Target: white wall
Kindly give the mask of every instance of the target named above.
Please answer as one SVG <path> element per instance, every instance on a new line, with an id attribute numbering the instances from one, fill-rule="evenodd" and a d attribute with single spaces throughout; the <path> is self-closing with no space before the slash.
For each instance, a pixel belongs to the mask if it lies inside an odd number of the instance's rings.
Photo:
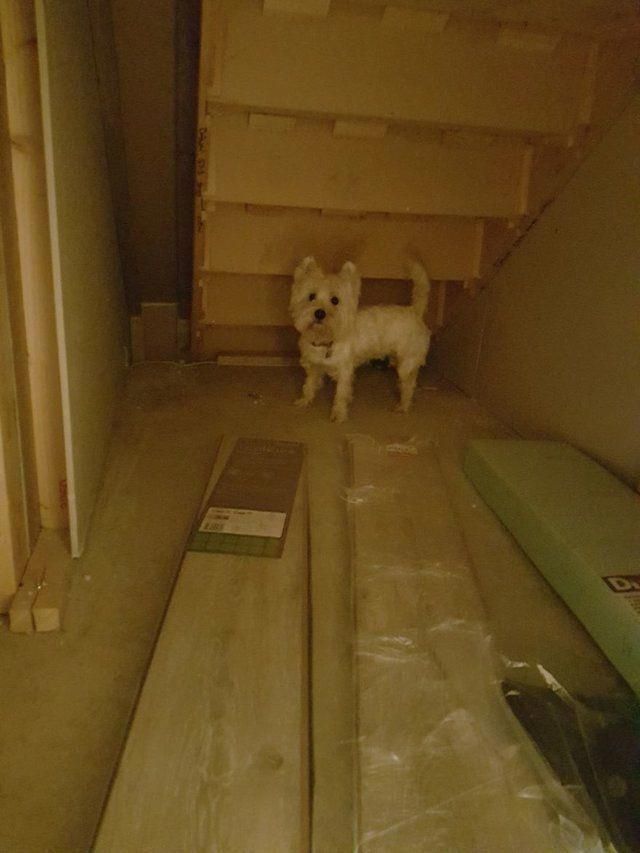
<path id="1" fill-rule="evenodd" d="M 640 98 L 637 94 L 629 107 L 584 162 L 577 173 L 504 264 L 477 305 L 467 308 L 464 318 L 447 333 L 444 370 L 523 435 L 540 435 L 568 440 L 600 460 L 634 484 L 640 482 Z"/>

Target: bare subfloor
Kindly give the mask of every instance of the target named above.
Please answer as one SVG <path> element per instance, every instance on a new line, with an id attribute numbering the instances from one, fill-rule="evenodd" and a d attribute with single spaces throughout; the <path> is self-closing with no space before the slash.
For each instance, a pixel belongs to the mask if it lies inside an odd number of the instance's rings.
<path id="1" fill-rule="evenodd" d="M 75 563 L 63 633 L 29 636 L 11 635 L 4 622 L 0 627 L 0 851 L 8 853 L 83 853 L 89 849 L 180 560 L 183 545 L 209 475 L 216 436 L 225 433 L 299 440 L 308 444 L 312 540 L 314 811 L 314 838 L 317 853 L 350 853 L 353 720 L 351 706 L 350 588 L 345 501 L 346 468 L 343 439 L 352 431 L 384 439 L 416 437 L 436 443 L 450 492 L 473 559 L 489 623 L 499 651 L 512 660 L 543 664 L 572 692 L 612 691 L 620 685 L 615 673 L 581 627 L 484 506 L 463 476 L 459 460 L 469 438 L 509 434 L 469 398 L 424 376 L 409 416 L 392 414 L 395 392 L 392 373 L 366 369 L 359 374 L 351 420 L 343 426 L 329 423 L 330 391 L 327 387 L 309 411 L 292 407 L 302 378 L 298 370 L 165 365 L 142 365 L 132 370 L 116 427 L 109 460 L 85 555 Z"/>

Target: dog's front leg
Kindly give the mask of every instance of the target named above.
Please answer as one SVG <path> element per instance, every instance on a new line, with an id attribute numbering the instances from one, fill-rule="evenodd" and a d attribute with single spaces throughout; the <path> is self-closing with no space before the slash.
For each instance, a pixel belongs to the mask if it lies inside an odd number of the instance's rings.
<path id="1" fill-rule="evenodd" d="M 301 407 L 309 405 L 315 397 L 317 392 L 323 383 L 324 371 L 313 365 L 305 366 L 306 376 L 301 397 L 296 401 L 295 405 Z"/>
<path id="2" fill-rule="evenodd" d="M 336 382 L 336 390 L 331 415 L 331 420 L 337 422 L 344 422 L 347 417 L 348 407 L 352 398 L 353 370 L 346 368 L 342 368 L 338 374 Z"/>

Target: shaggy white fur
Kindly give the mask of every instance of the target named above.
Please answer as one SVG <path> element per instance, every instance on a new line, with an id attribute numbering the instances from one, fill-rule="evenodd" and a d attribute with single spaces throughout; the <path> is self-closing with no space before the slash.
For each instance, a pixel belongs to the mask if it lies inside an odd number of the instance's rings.
<path id="1" fill-rule="evenodd" d="M 337 382 L 331 418 L 336 421 L 345 421 L 351 399 L 355 368 L 369 360 L 389 358 L 396 367 L 400 388 L 399 411 L 406 412 L 411 405 L 419 369 L 425 362 L 431 335 L 423 320 L 431 284 L 424 268 L 419 262 L 412 263 L 411 276 L 413 281 L 412 304 L 408 306 L 376 306 L 358 309 L 361 281 L 354 263 L 346 262 L 338 274 L 325 274 L 312 257 L 306 257 L 295 270 L 290 302 L 290 312 L 299 335 L 301 363 L 306 373 L 302 396 L 295 404 L 305 406 L 313 400 L 326 374 Z"/>

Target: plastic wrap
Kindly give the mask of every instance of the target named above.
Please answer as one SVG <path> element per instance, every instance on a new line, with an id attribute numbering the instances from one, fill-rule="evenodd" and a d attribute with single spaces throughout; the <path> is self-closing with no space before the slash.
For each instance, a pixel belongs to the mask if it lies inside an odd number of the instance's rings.
<path id="1" fill-rule="evenodd" d="M 347 494 L 351 530 L 355 624 L 356 782 L 356 849 L 368 853 L 411 853 L 415 851 L 493 851 L 541 851 L 599 851 L 616 849 L 580 775 L 559 776 L 537 748 L 511 709 L 523 695 L 513 678 L 514 670 L 494 649 L 470 561 L 452 511 L 434 450 L 418 443 L 380 445 L 367 437 L 350 438 L 351 486 Z"/>

